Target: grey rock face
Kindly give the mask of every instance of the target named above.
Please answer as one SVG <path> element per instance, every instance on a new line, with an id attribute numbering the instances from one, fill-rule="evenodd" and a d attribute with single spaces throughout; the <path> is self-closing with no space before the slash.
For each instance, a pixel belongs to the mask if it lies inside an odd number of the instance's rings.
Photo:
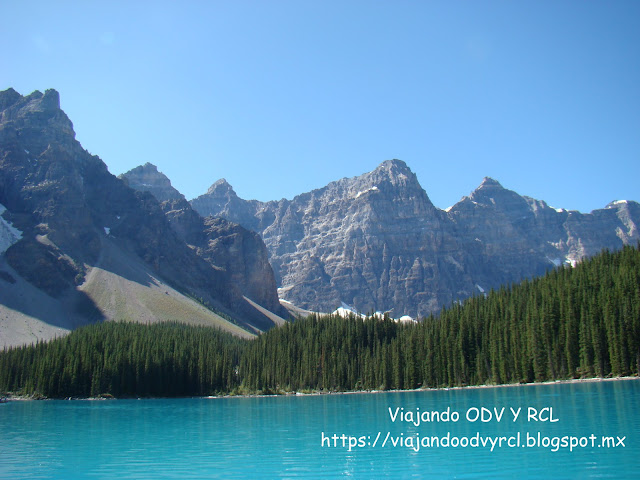
<path id="1" fill-rule="evenodd" d="M 141 191 L 148 191 L 161 203 L 165 201 L 184 199 L 184 196 L 172 186 L 170 181 L 165 175 L 158 171 L 156 166 L 147 162 L 146 164 L 137 167 L 124 174 L 117 176 L 133 189 Z"/>
<path id="2" fill-rule="evenodd" d="M 340 180 L 290 200 L 267 202 L 241 200 L 226 181 L 215 182 L 206 194 L 191 201 L 193 207 L 202 215 L 221 216 L 258 232 L 267 246 L 282 298 L 309 310 L 331 311 L 344 302 L 363 312 L 388 311 L 396 317 L 406 314 L 419 317 L 435 312 L 454 301 L 536 275 L 563 263 L 572 264 L 605 248 L 614 249 L 639 240 L 640 205 L 635 202 L 619 202 L 588 214 L 553 209 L 544 202 L 519 195 L 502 187 L 497 181 L 486 177 L 476 190 L 446 211 L 436 208 L 418 182 L 416 176 L 401 160 L 384 161 L 375 171 L 357 177 Z"/>
<path id="3" fill-rule="evenodd" d="M 148 163 L 143 166 L 137 167 L 119 177 L 135 190 L 150 192 L 161 203 L 161 207 L 175 232 L 184 241 L 201 257 L 216 269 L 226 273 L 233 284 L 242 294 L 272 312 L 286 317 L 287 313 L 279 302 L 274 274 L 268 259 L 268 252 L 259 235 L 239 225 L 221 218 L 202 218 L 176 189 L 171 186 L 170 180 L 153 165 Z"/>
<path id="4" fill-rule="evenodd" d="M 272 321 L 246 302 L 240 289 L 228 271 L 216 267 L 195 252 L 173 228 L 160 203 L 149 193 L 134 190 L 108 172 L 106 165 L 97 157 L 86 152 L 75 138 L 72 123 L 60 107 L 57 91 L 36 92 L 24 97 L 11 89 L 0 93 L 0 202 L 6 209 L 2 214 L 3 220 L 22 233 L 20 239 L 8 247 L 2 260 L 25 281 L 53 298 L 77 303 L 85 321 L 101 320 L 105 316 L 78 287 L 86 281 L 88 268 L 106 265 L 101 259 L 110 252 L 125 252 L 123 256 L 141 261 L 149 270 L 181 293 L 200 300 L 243 325 L 265 330 L 274 325 Z M 136 178 L 143 179 L 150 175 L 150 167 L 143 167 Z M 201 220 L 181 195 L 175 201 L 182 202 L 191 213 Z M 169 184 L 158 190 L 172 197 Z M 200 232 L 206 240 L 202 223 Z"/>

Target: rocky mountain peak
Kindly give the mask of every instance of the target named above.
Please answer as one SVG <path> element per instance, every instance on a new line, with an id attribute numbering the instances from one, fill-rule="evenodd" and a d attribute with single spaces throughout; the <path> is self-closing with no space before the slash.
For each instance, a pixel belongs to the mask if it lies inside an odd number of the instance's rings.
<path id="1" fill-rule="evenodd" d="M 463 209 L 483 207 L 492 209 L 516 211 L 529 210 L 529 205 L 526 199 L 515 192 L 504 187 L 496 180 L 490 177 L 485 177 L 481 183 L 469 196 L 463 197 L 459 203 L 453 206 L 452 210 L 455 212 Z"/>
<path id="2" fill-rule="evenodd" d="M 60 97 L 59 93 L 54 89 L 47 89 L 44 94 L 41 98 L 41 105 L 44 110 L 60 110 Z"/>
<path id="3" fill-rule="evenodd" d="M 19 93 L 12 88 L 10 88 L 4 91 L 0 91 L 0 111 L 4 110 L 19 101 L 23 97 Z"/>
<path id="4" fill-rule="evenodd" d="M 482 182 L 478 188 L 485 188 L 489 187 L 489 188 L 493 187 L 504 188 L 498 181 L 490 177 L 484 177 Z"/>
<path id="5" fill-rule="evenodd" d="M 384 161 L 374 170 L 368 174 L 365 174 L 357 178 L 366 179 L 373 179 L 380 182 L 387 181 L 395 187 L 398 186 L 416 186 L 421 189 L 416 176 L 407 165 L 404 161 L 396 159 Z"/>
<path id="6" fill-rule="evenodd" d="M 148 191 L 160 202 L 171 200 L 185 200 L 184 196 L 172 186 L 168 177 L 158 170 L 156 166 L 148 162 L 143 165 L 135 168 L 119 176 L 119 178 L 125 181 L 132 189 L 143 191 Z"/>
<path id="7" fill-rule="evenodd" d="M 233 187 L 229 184 L 225 178 L 221 178 L 211 185 L 207 191 L 207 194 L 219 197 L 222 197 L 230 195 L 235 195 L 235 190 L 234 192 Z"/>
<path id="8" fill-rule="evenodd" d="M 411 173 L 411 171 L 407 164 L 403 161 L 398 159 L 384 160 L 374 171 L 387 172 L 391 176 L 407 175 Z"/>
<path id="9" fill-rule="evenodd" d="M 596 216 L 573 215 L 548 207 L 544 202 L 521 196 L 490 177 L 485 177 L 477 188 L 445 212 L 436 209 L 405 162 L 396 159 L 384 161 L 372 171 L 359 176 L 335 181 L 322 188 L 296 196 L 293 200 L 260 203 L 239 199 L 225 182 L 215 183 L 208 193 L 191 202 L 203 215 L 219 215 L 260 233 L 269 251 L 281 297 L 299 306 L 313 310 L 331 311 L 344 302 L 361 311 L 392 310 L 395 317 L 405 314 L 419 317 L 439 310 L 442 306 L 493 287 L 543 273 L 549 268 L 566 263 L 571 264 L 605 246 L 613 249 L 638 239 L 636 203 L 615 202 Z"/>
<path id="10" fill-rule="evenodd" d="M 224 273 L 239 292 L 272 312 L 286 315 L 279 303 L 274 275 L 268 260 L 268 252 L 259 235 L 225 219 L 200 216 L 177 190 L 171 186 L 169 179 L 152 164 L 146 163 L 120 176 L 132 189 L 150 192 L 159 202 L 174 232 L 202 258 L 219 271 Z M 226 181 L 222 178 L 209 189 L 223 196 L 233 191 Z"/>
<path id="11" fill-rule="evenodd" d="M 350 197 L 372 201 L 377 205 L 377 209 L 389 209 L 393 210 L 395 215 L 403 217 L 412 216 L 419 212 L 434 212 L 435 208 L 413 172 L 403 160 L 394 159 L 382 162 L 375 170 L 357 177 L 348 180 Z"/>
<path id="12" fill-rule="evenodd" d="M 52 318 L 64 325 L 74 326 L 103 319 L 138 319 L 138 311 L 156 320 L 171 317 L 194 298 L 248 328 L 264 330 L 274 325 L 274 319 L 245 300 L 245 296 L 265 308 L 280 308 L 276 288 L 266 251 L 258 236 L 224 221 L 211 226 L 204 223 L 156 166 L 148 163 L 117 179 L 98 156 L 89 154 L 75 138 L 72 123 L 60 107 L 60 96 L 56 90 L 36 91 L 25 97 L 10 89 L 0 93 L 0 246 L 1 282 L 13 279 L 45 303 L 35 313 L 30 305 L 40 302 L 23 301 L 6 294 L 6 285 L 0 286 L 0 318 L 5 321 L 10 311 L 12 325 L 18 325 L 25 316 L 46 322 Z M 200 306 L 195 317 L 223 325 L 235 332 L 238 328 Z M 187 322 L 193 321 L 192 313 L 185 313 Z M 165 304 L 176 310 L 163 312 Z M 153 194 L 140 193 L 135 190 L 147 190 Z M 134 292 L 144 292 L 139 298 Z"/>
<path id="13" fill-rule="evenodd" d="M 47 89 L 44 94 L 37 90 L 27 96 L 22 96 L 11 88 L 0 93 L 0 141 L 4 142 L 19 143 L 34 155 L 40 155 L 51 145 L 59 145 L 72 151 L 77 155 L 81 155 L 81 149 L 75 140 L 75 134 L 72 122 L 60 108 L 60 95 L 55 89 Z"/>
<path id="14" fill-rule="evenodd" d="M 260 202 L 254 201 L 246 201 L 239 198 L 230 184 L 223 178 L 213 183 L 206 193 L 190 201 L 191 205 L 198 213 L 204 217 L 211 215 L 216 216 L 222 216 L 228 220 L 239 224 L 251 230 L 257 230 L 256 223 L 254 216 L 255 210 L 259 208 Z"/>
<path id="15" fill-rule="evenodd" d="M 605 209 L 609 209 L 613 208 L 617 209 L 627 207 L 632 204 L 637 204 L 637 202 L 625 200 L 614 200 L 605 206 Z"/>
<path id="16" fill-rule="evenodd" d="M 37 90 L 33 92 L 30 95 L 23 97 L 12 88 L 0 93 L 0 105 L 3 110 L 15 106 L 24 113 L 29 112 L 38 112 L 61 113 L 60 104 L 60 95 L 55 89 L 47 89 L 44 94 Z"/>

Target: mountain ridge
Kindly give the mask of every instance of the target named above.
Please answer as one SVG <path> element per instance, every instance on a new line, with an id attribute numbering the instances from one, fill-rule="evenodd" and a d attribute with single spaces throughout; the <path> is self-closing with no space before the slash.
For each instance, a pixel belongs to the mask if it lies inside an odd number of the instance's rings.
<path id="1" fill-rule="evenodd" d="M 160 203 L 161 207 L 173 229 L 182 240 L 213 267 L 228 273 L 231 281 L 250 304 L 254 302 L 274 314 L 279 316 L 288 317 L 287 312 L 280 304 L 277 294 L 273 272 L 269 263 L 267 249 L 258 234 L 223 218 L 203 218 L 194 210 L 181 193 L 171 186 L 170 180 L 152 164 L 147 162 L 145 165 L 137 167 L 119 176 L 126 183 L 135 190 L 151 193 Z"/>
<path id="2" fill-rule="evenodd" d="M 435 206 L 409 166 L 400 159 L 387 160 L 362 175 L 336 180 L 320 188 L 286 199 L 265 202 L 241 199 L 224 178 L 214 183 L 205 193 L 189 202 L 150 161 L 117 178 L 110 174 L 102 159 L 85 151 L 75 137 L 72 122 L 60 108 L 60 96 L 54 89 L 23 96 L 11 89 L 0 93 L 0 182 L 2 260 L 7 269 L 0 271 L 0 281 L 22 285 L 21 279 L 66 307 L 84 312 L 79 321 L 99 321 L 110 317 L 97 290 L 88 287 L 87 278 L 105 265 L 124 272 L 127 255 L 140 263 L 144 287 L 155 288 L 156 280 L 182 294 L 197 298 L 226 315 L 236 316 L 245 327 L 260 332 L 275 324 L 262 310 L 282 314 L 276 287 L 281 298 L 307 310 L 331 311 L 345 303 L 362 312 L 387 311 L 397 318 L 408 314 L 415 318 L 438 312 L 444 306 L 490 289 L 544 273 L 547 269 L 577 262 L 605 248 L 614 250 L 639 240 L 640 203 L 618 199 L 588 214 L 551 207 L 545 201 L 519 195 L 486 176 L 479 186 L 445 211 Z"/>
<path id="3" fill-rule="evenodd" d="M 220 216 L 260 233 L 267 246 L 278 283 L 281 298 L 305 309 L 331 311 L 345 302 L 363 312 L 392 310 L 395 317 L 408 314 L 415 318 L 437 312 L 443 306 L 490 289 L 544 273 L 548 268 L 575 263 L 605 248 L 616 249 L 639 240 L 640 205 L 634 201 L 613 202 L 588 214 L 550 207 L 543 201 L 520 195 L 490 177 L 485 177 L 478 187 L 445 210 L 435 207 L 404 160 L 386 160 L 373 170 L 358 176 L 336 180 L 323 187 L 286 199 L 264 202 L 240 199 L 227 181 L 216 181 L 205 194 L 191 200 L 192 207 L 203 215 Z"/>
<path id="4" fill-rule="evenodd" d="M 5 251 L 0 256 L 0 281 L 4 290 L 0 303 L 0 345 L 48 338 L 83 324 L 107 320 L 133 320 L 112 313 L 141 311 L 133 307 L 141 299 L 127 294 L 130 289 L 117 287 L 124 280 L 154 301 L 145 302 L 144 312 L 149 321 L 163 320 L 164 312 L 156 306 L 162 304 L 178 315 L 181 310 L 193 312 L 182 320 L 208 323 L 238 334 L 239 325 L 251 332 L 263 331 L 275 325 L 272 320 L 245 300 L 245 294 L 233 280 L 231 273 L 213 265 L 189 247 L 174 229 L 155 197 L 149 193 L 134 190 L 110 173 L 100 158 L 87 152 L 76 139 L 71 120 L 60 108 L 59 92 L 51 89 L 22 96 L 11 88 L 0 93 L 0 200 Z M 102 282 L 115 296 L 109 297 L 102 288 L 94 287 Z M 194 306 L 194 299 L 210 308 L 200 310 Z M 94 282 L 97 270 L 108 271 Z M 226 254 L 228 245 L 222 244 L 217 251 Z M 33 302 L 19 301 L 21 297 L 32 298 Z M 20 232 L 20 239 L 8 226 Z M 49 307 L 39 309 L 32 302 Z"/>

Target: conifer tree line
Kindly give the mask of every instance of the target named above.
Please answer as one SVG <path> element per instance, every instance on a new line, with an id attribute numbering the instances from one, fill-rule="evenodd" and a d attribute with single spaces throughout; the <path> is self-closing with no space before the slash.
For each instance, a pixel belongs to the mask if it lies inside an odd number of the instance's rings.
<path id="1" fill-rule="evenodd" d="M 10 349 L 0 354 L 0 392 L 14 392 L 29 395 L 41 395 L 52 398 L 81 397 L 93 397 L 104 394 L 120 397 L 151 396 L 198 396 L 229 391 L 239 383 L 236 371 L 242 347 L 241 340 L 229 334 L 210 327 L 189 326 L 177 323 L 160 323 L 149 325 L 125 322 L 106 322 L 79 328 L 68 335 L 48 342 L 40 342 L 33 346 Z"/>
<path id="2" fill-rule="evenodd" d="M 528 382 L 600 376 L 637 375 L 640 368 L 640 248 L 626 247 L 614 254 L 606 251 L 574 267 L 561 267 L 541 277 L 472 298 L 442 310 L 438 316 L 431 316 L 416 324 L 397 323 L 389 319 L 313 315 L 273 329 L 253 340 L 241 340 L 212 328 L 170 324 L 145 325 L 108 322 L 78 329 L 66 337 L 28 347 L 12 348 L 0 354 L 0 392 L 36 393 L 50 397 L 89 396 L 107 393 L 117 396 L 172 396 L 299 391 L 335 391 L 381 389 L 405 389 Z"/>

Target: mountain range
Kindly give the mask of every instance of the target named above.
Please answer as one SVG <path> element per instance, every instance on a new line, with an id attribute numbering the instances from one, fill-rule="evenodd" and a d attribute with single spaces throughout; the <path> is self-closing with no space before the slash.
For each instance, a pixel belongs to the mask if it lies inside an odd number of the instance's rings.
<path id="1" fill-rule="evenodd" d="M 60 108 L 59 94 L 55 90 L 37 91 L 25 97 L 10 88 L 0 93 L 0 248 L 0 347 L 54 337 L 81 325 L 106 320 L 127 320 L 147 323 L 170 320 L 217 326 L 241 336 L 251 336 L 284 321 L 288 314 L 279 304 L 272 270 L 268 263 L 266 249 L 257 235 L 222 219 L 203 220 L 180 195 L 162 204 L 151 194 L 133 189 L 110 173 L 100 158 L 87 152 L 75 138 L 72 122 Z"/>
<path id="2" fill-rule="evenodd" d="M 485 178 L 477 189 L 445 211 L 435 207 L 411 170 L 402 160 L 387 160 L 371 172 L 352 178 L 344 178 L 289 200 L 263 202 L 241 199 L 224 179 L 214 183 L 207 192 L 191 201 L 192 207 L 203 216 L 223 217 L 259 233 L 267 246 L 281 298 L 305 309 L 331 311 L 345 303 L 360 312 L 388 311 L 395 319 L 405 315 L 417 318 L 434 313 L 453 302 L 537 275 L 564 264 L 572 265 L 604 248 L 614 250 L 639 241 L 640 204 L 621 199 L 589 214 L 550 207 L 543 201 L 519 195 L 490 178 Z"/>
<path id="3" fill-rule="evenodd" d="M 399 160 L 387 160 L 372 171 L 353 178 L 345 178 L 293 198 L 267 202 L 240 199 L 225 179 L 216 181 L 207 192 L 189 202 L 154 165 L 148 162 L 116 178 L 100 158 L 87 152 L 75 138 L 72 122 L 60 108 L 59 94 L 54 89 L 23 96 L 12 89 L 0 92 L 0 347 L 48 339 L 85 324 L 108 320 L 126 320 L 147 323 L 170 320 L 216 326 L 246 338 L 290 319 L 289 310 L 330 312 L 341 306 L 365 313 L 380 311 L 397 318 L 408 316 L 418 319 L 464 298 L 541 274 L 563 264 L 571 265 L 606 248 L 613 250 L 639 241 L 640 204 L 622 199 L 588 214 L 552 208 L 543 201 L 519 195 L 487 177 L 476 190 L 445 211 L 434 206 L 408 165 Z"/>

